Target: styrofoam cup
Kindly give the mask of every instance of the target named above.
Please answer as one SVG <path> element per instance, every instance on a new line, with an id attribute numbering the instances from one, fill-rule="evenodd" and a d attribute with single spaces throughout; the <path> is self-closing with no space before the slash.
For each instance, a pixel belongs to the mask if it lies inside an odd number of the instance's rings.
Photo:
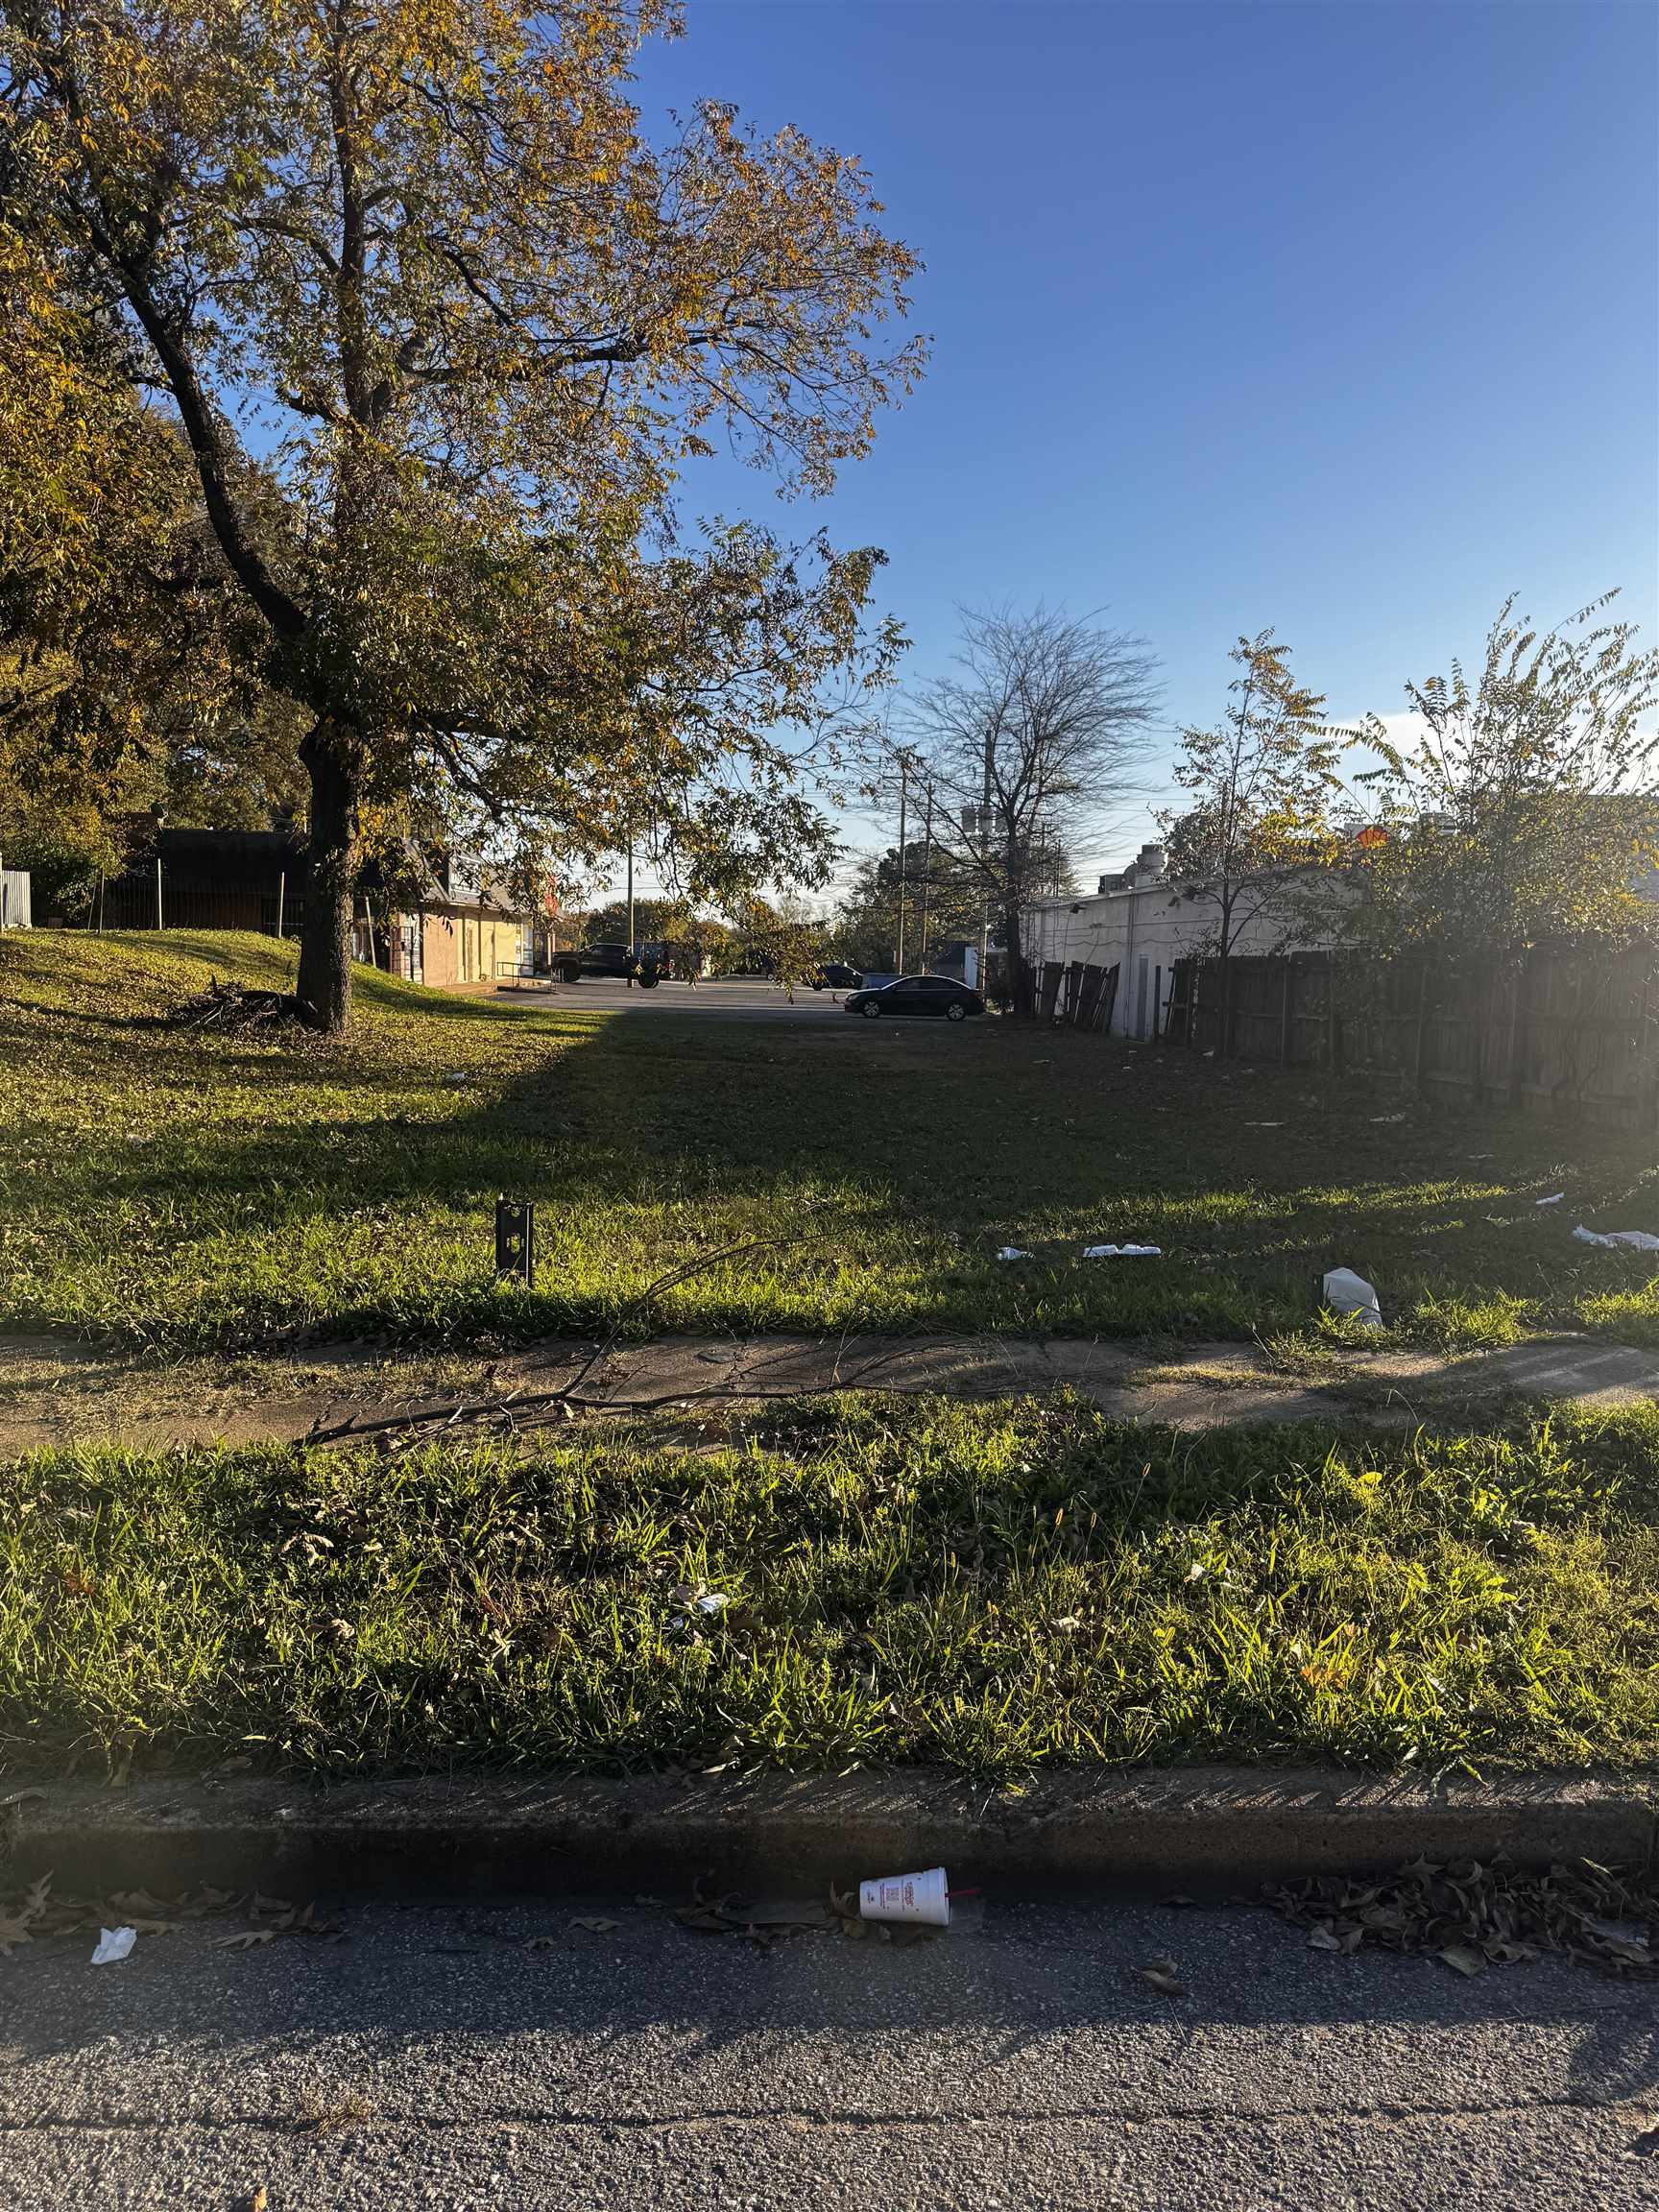
<path id="1" fill-rule="evenodd" d="M 939 1868 L 861 1882 L 859 1897 L 860 1918 L 873 1921 L 919 1923 L 943 1927 L 950 1925 L 950 1907 L 946 1869 Z"/>

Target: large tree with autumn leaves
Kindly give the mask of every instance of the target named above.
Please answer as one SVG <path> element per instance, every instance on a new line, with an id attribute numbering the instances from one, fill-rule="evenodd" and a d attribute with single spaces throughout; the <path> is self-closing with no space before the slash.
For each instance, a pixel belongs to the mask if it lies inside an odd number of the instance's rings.
<path id="1" fill-rule="evenodd" d="M 663 0 L 0 0 L 0 243 L 13 339 L 70 364 L 90 358 L 124 404 L 107 427 L 130 436 L 130 407 L 162 407 L 197 475 L 216 584 L 255 626 L 262 681 L 302 711 L 311 863 L 299 991 L 322 1027 L 348 1018 L 349 904 L 367 826 L 478 810 L 501 825 L 554 822 L 568 850 L 597 853 L 646 817 L 690 885 L 731 889 L 813 842 L 789 732 L 845 708 L 892 657 L 896 634 L 863 626 L 876 555 L 787 546 L 757 526 L 715 524 L 676 544 L 673 502 L 685 464 L 724 442 L 789 485 L 823 490 L 920 369 L 920 343 L 880 335 L 903 307 L 914 256 L 885 233 L 861 168 L 789 130 L 760 139 L 710 103 L 654 142 L 629 93 L 641 42 L 680 28 Z M 108 484 L 96 410 L 84 411 L 86 445 L 65 485 Z"/>

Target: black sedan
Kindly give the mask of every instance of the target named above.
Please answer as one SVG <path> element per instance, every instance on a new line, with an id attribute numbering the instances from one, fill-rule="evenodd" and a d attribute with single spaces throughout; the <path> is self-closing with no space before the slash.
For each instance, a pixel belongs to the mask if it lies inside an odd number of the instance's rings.
<path id="1" fill-rule="evenodd" d="M 813 989 L 857 989 L 862 985 L 864 977 L 858 970 L 840 962 L 829 962 L 822 965 L 812 976 Z"/>
<path id="2" fill-rule="evenodd" d="M 855 991 L 845 999 L 845 1010 L 866 1018 L 933 1016 L 955 1022 L 985 1013 L 985 1003 L 978 994 L 964 984 L 945 976 L 923 974 L 902 976 L 879 988 Z"/>

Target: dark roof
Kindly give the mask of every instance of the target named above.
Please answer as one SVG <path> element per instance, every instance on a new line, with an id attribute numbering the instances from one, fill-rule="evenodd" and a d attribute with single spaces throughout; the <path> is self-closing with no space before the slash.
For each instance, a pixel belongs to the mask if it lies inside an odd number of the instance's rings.
<path id="1" fill-rule="evenodd" d="M 134 878 L 152 873 L 156 853 L 179 878 L 204 883 L 233 879 L 238 886 L 264 881 L 274 893 L 278 874 L 288 875 L 291 893 L 302 890 L 309 871 L 304 837 L 295 829 L 231 830 L 163 826 L 154 836 L 150 854 L 132 866 Z M 420 886 L 420 903 L 520 918 L 525 912 L 501 886 L 481 884 L 445 855 L 435 861 L 413 846 L 405 854 L 410 878 Z M 375 894 L 385 886 L 385 872 L 372 861 L 361 870 L 363 889 Z"/>
<path id="2" fill-rule="evenodd" d="M 164 860 L 267 862 L 277 867 L 297 865 L 302 860 L 302 845 L 292 829 L 253 830 L 163 827 L 156 845 Z"/>

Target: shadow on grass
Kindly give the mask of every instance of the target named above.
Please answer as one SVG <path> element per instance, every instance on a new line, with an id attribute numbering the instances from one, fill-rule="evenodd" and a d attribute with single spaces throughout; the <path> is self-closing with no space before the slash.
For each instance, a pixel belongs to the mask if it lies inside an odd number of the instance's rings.
<path id="1" fill-rule="evenodd" d="M 461 1341 L 610 1329 L 665 1273 L 692 1268 L 683 1287 L 631 1314 L 640 1328 L 950 1330 L 1247 1337 L 1307 1325 L 1327 1265 L 1354 1264 L 1379 1284 L 1390 1319 L 1429 1312 L 1441 1332 L 1506 1327 L 1505 1300 L 1531 1324 L 1574 1319 L 1575 1300 L 1600 1291 L 1622 1334 L 1641 1335 L 1644 1265 L 1571 1244 L 1566 1212 L 1538 1214 L 1530 1200 L 1560 1173 L 1561 1134 L 1537 1121 L 1413 1109 L 1383 1124 L 1371 1078 L 1312 1085 L 1304 1073 L 1224 1069 L 1167 1049 L 991 1024 L 752 1026 L 690 1008 L 639 1022 L 595 1010 L 522 1007 L 444 995 L 359 970 L 356 1031 L 341 1044 L 274 1045 L 263 1037 L 156 1031 L 112 1048 L 111 1032 L 154 1019 L 157 994 L 64 1005 L 51 1051 L 79 1099 L 120 1101 L 131 1084 L 144 1128 L 107 1127 L 45 1150 L 16 1192 L 23 1216 L 81 1249 L 103 1286 L 79 1304 L 47 1296 L 28 1317 L 120 1328 L 151 1283 L 149 1327 L 174 1341 L 228 1342 L 296 1331 Z M 104 941 L 144 976 L 173 956 L 180 997 L 212 971 L 281 984 L 294 956 L 269 942 L 185 934 Z M 537 1201 L 544 1273 L 535 1293 L 498 1287 L 492 1277 L 492 1204 L 502 1190 Z M 1652 1167 L 1634 1140 L 1574 1138 L 1582 1203 L 1634 1188 Z M 225 1117 L 157 1118 L 142 1094 L 180 1097 L 220 1086 Z M 1084 1263 L 1091 1241 L 1157 1242 L 1158 1262 Z M 1011 1265 L 994 1257 L 1005 1241 L 1034 1254 Z M 151 1245 L 148 1277 L 132 1263 L 134 1241 Z"/>

